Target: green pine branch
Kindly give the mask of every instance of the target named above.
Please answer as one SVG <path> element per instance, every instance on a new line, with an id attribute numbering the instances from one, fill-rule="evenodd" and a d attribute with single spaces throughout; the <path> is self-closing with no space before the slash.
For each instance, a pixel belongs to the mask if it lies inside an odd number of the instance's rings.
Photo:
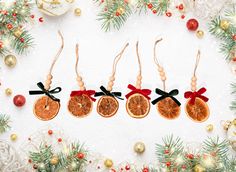
<path id="1" fill-rule="evenodd" d="M 235 99 L 231 102 L 230 109 L 236 113 L 236 100 Z M 232 83 L 234 84 L 231 84 L 232 89 L 232 93 L 231 94 L 235 95 L 236 93 L 236 83 Z"/>
<path id="2" fill-rule="evenodd" d="M 6 115 L 1 114 L 0 117 L 0 134 L 1 134 L 5 132 L 9 129 L 10 129 L 10 124 L 9 126 L 10 121 L 10 117 Z"/>
<path id="3" fill-rule="evenodd" d="M 136 4 L 136 12 L 137 10 L 139 14 L 143 12 L 146 13 L 147 13 L 148 9 L 148 4 L 152 4 L 153 7 L 150 10 L 154 11 L 155 10 L 157 15 L 160 15 L 158 16 L 165 14 L 167 12 L 170 5 L 170 0 L 138 0 Z"/>

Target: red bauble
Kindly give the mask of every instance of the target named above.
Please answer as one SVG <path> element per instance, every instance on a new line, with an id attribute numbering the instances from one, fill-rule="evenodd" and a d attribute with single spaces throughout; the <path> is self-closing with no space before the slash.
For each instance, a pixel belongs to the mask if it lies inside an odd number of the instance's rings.
<path id="1" fill-rule="evenodd" d="M 232 38 L 235 42 L 236 41 L 236 34 L 232 36 Z"/>
<path id="2" fill-rule="evenodd" d="M 153 8 L 153 4 L 152 3 L 148 3 L 147 5 L 149 9 L 152 9 Z"/>
<path id="3" fill-rule="evenodd" d="M 193 154 L 189 154 L 186 156 L 190 159 L 194 159 L 194 155 Z"/>
<path id="4" fill-rule="evenodd" d="M 117 10 L 116 15 L 117 17 L 121 15 L 120 14 Z"/>
<path id="5" fill-rule="evenodd" d="M 154 13 L 152 14 L 156 14 L 157 12 L 157 10 L 155 8 L 152 12 Z"/>
<path id="6" fill-rule="evenodd" d="M 125 168 L 125 170 L 130 170 L 130 166 L 128 165 L 126 165 Z"/>
<path id="7" fill-rule="evenodd" d="M 172 15 L 172 13 L 170 12 L 166 12 L 166 16 L 169 17 L 173 16 Z"/>
<path id="8" fill-rule="evenodd" d="M 40 20 L 38 21 L 42 23 L 43 21 L 43 17 L 41 17 L 37 20 Z"/>
<path id="9" fill-rule="evenodd" d="M 142 172 L 149 172 L 149 168 L 146 167 L 142 169 Z"/>
<path id="10" fill-rule="evenodd" d="M 171 166 L 171 162 L 166 162 L 166 166 L 169 167 Z"/>
<path id="11" fill-rule="evenodd" d="M 25 104 L 26 100 L 24 96 L 22 95 L 16 95 L 13 100 L 13 103 L 16 105 L 14 106 L 21 107 Z"/>
<path id="12" fill-rule="evenodd" d="M 77 154 L 77 158 L 80 159 L 84 159 L 84 154 L 80 152 Z"/>
<path id="13" fill-rule="evenodd" d="M 51 135 L 53 134 L 53 131 L 52 130 L 48 130 L 48 134 Z"/>
<path id="14" fill-rule="evenodd" d="M 12 24 L 7 24 L 7 27 L 9 30 L 13 28 Z"/>
<path id="15" fill-rule="evenodd" d="M 59 143 L 62 142 L 62 138 L 58 138 L 58 141 Z"/>
<path id="16" fill-rule="evenodd" d="M 23 43 L 24 43 L 24 38 L 20 38 L 20 42 Z"/>
<path id="17" fill-rule="evenodd" d="M 199 25 L 198 21 L 195 19 L 189 19 L 187 22 L 186 27 L 187 25 L 188 30 L 192 31 L 196 31 L 198 29 Z"/>

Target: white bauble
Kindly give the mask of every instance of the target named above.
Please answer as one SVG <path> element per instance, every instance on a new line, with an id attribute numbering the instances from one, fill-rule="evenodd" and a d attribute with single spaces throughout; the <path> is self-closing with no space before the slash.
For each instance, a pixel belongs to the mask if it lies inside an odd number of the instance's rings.
<path id="1" fill-rule="evenodd" d="M 69 11 L 72 6 L 72 5 L 74 1 L 75 0 L 36 0 L 36 3 L 39 10 L 43 13 L 50 16 L 59 16 L 64 14 Z"/>

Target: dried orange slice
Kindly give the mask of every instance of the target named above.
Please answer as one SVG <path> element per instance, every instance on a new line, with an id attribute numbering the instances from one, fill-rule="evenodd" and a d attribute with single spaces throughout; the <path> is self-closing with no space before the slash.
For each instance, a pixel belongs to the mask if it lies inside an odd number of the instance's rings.
<path id="1" fill-rule="evenodd" d="M 114 116 L 118 110 L 119 106 L 119 104 L 117 100 L 115 98 L 111 96 L 102 96 L 99 100 L 97 106 L 97 112 L 102 116 L 107 118 L 110 117 Z"/>
<path id="2" fill-rule="evenodd" d="M 128 113 L 131 117 L 138 118 L 143 118 L 148 115 L 148 114 L 150 110 L 150 103 L 148 99 L 144 96 L 141 94 L 137 93 L 132 95 L 127 99 L 126 106 L 126 108 Z"/>
<path id="3" fill-rule="evenodd" d="M 206 121 L 209 117 L 209 109 L 207 104 L 206 103 L 206 102 L 199 98 L 196 98 L 195 101 L 195 103 L 193 104 L 190 103 L 190 100 L 187 101 L 185 109 L 187 114 L 189 117 L 191 119 L 197 122 L 202 122 Z"/>
<path id="4" fill-rule="evenodd" d="M 35 116 L 39 118 L 40 120 L 44 120 L 45 121 L 53 119 L 58 113 L 60 108 L 60 103 L 51 99 L 50 97 L 46 96 L 42 96 L 42 97 L 38 99 L 35 103 L 34 108 L 34 112 Z"/>
<path id="5" fill-rule="evenodd" d="M 179 117 L 180 113 L 180 106 L 178 106 L 178 104 L 173 100 L 169 97 L 167 97 L 163 99 L 158 102 L 156 106 L 158 111 L 160 114 L 162 116 L 167 119 L 177 119 L 175 118 Z"/>
<path id="6" fill-rule="evenodd" d="M 71 113 L 73 115 L 77 117 L 84 117 L 88 115 L 92 110 L 93 104 L 92 100 L 86 95 L 84 94 L 77 96 L 72 96 L 69 101 L 68 105 L 68 109 Z"/>

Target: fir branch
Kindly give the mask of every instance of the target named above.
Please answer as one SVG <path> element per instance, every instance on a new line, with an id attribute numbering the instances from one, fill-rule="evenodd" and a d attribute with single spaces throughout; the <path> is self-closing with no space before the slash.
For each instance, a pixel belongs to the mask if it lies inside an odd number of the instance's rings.
<path id="1" fill-rule="evenodd" d="M 11 128 L 9 124 L 10 122 L 10 117 L 6 115 L 2 115 L 1 113 L 0 118 L 0 134 L 4 133 L 5 132 L 9 129 Z"/>

